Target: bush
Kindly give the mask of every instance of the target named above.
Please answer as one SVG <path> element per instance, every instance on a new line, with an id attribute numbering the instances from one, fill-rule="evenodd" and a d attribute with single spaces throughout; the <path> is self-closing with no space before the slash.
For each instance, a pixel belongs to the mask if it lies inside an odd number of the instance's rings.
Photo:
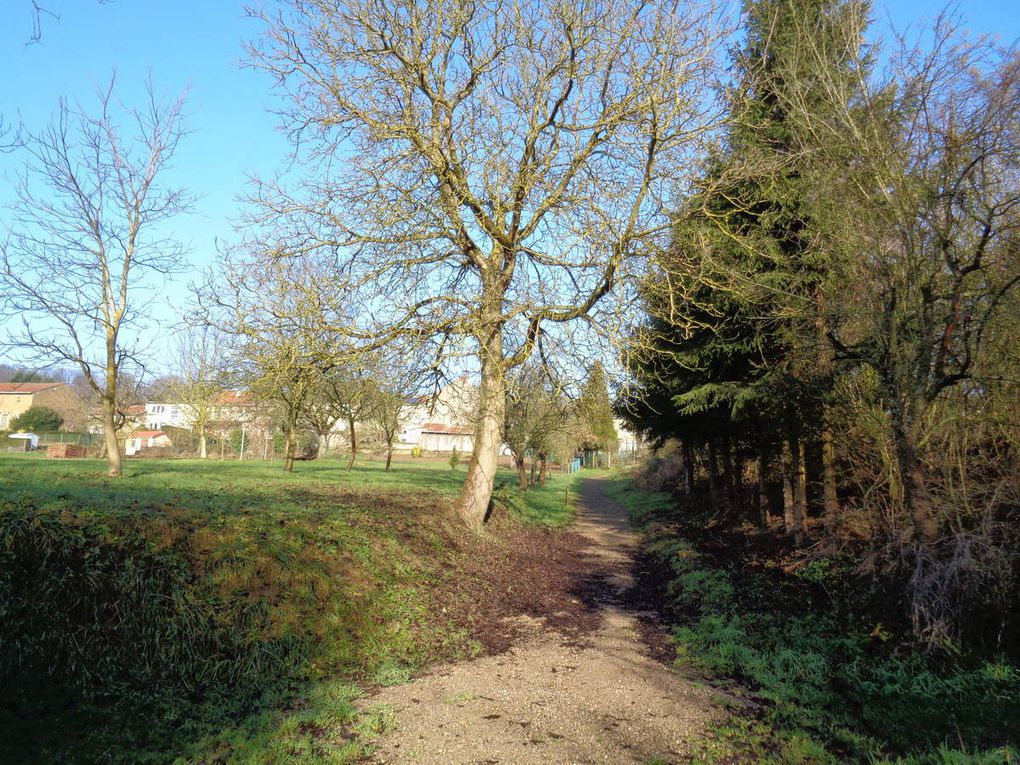
<path id="1" fill-rule="evenodd" d="M 612 493 L 642 522 L 645 535 L 644 550 L 667 581 L 665 593 L 679 621 L 674 631 L 678 662 L 740 680 L 766 702 L 764 735 L 777 738 L 764 748 L 761 759 L 787 763 L 865 761 L 901 755 L 903 764 L 1008 762 L 1003 749 L 986 749 L 1020 744 L 1020 666 L 1004 657 L 959 656 L 951 660 L 909 650 L 869 613 L 868 594 L 848 574 L 851 565 L 836 558 L 814 561 L 787 576 L 735 554 L 730 546 L 725 558 L 699 549 L 690 540 L 703 531 L 685 523 L 673 504 L 635 488 L 618 486 Z"/>
<path id="2" fill-rule="evenodd" d="M 10 424 L 12 431 L 19 432 L 51 433 L 58 431 L 63 424 L 63 417 L 56 411 L 48 407 L 40 406 L 33 406 L 16 417 Z"/>

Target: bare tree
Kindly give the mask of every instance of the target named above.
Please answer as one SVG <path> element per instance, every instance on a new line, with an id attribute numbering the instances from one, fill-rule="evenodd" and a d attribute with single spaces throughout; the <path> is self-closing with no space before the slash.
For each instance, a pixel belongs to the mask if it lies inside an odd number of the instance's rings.
<path id="1" fill-rule="evenodd" d="M 1017 244 L 1020 239 L 1020 53 L 960 35 L 951 18 L 941 15 L 923 48 L 901 42 L 885 81 L 860 83 L 861 102 L 830 120 L 814 119 L 810 105 L 793 90 L 789 104 L 820 147 L 850 137 L 857 153 L 850 171 L 820 149 L 812 159 L 821 185 L 838 193 L 819 196 L 817 218 L 827 227 L 830 246 L 844 258 L 846 278 L 835 286 L 832 304 L 840 307 L 827 334 L 839 362 L 870 367 L 879 379 L 888 410 L 897 473 L 893 496 L 910 520 L 915 541 L 932 544 L 942 531 L 921 458 L 929 416 L 940 399 L 973 376 L 987 340 L 986 332 L 1020 282 Z"/>
<path id="2" fill-rule="evenodd" d="M 405 346 L 390 348 L 386 354 L 378 357 L 371 366 L 372 377 L 374 382 L 368 419 L 379 431 L 386 449 L 385 469 L 390 470 L 395 442 L 406 415 L 409 402 L 420 392 L 429 376 L 422 370 L 429 365 L 422 362 L 413 350 Z"/>
<path id="3" fill-rule="evenodd" d="M 0 250 L 3 315 L 21 318 L 21 332 L 12 330 L 2 345 L 22 358 L 42 363 L 75 365 L 101 401 L 109 475 L 120 475 L 123 460 L 117 438 L 118 383 L 123 372 L 140 362 L 130 334 L 146 319 L 143 293 L 153 277 L 170 275 L 182 262 L 182 245 L 160 233 L 158 226 L 188 207 L 189 199 L 181 189 L 164 185 L 161 177 L 172 160 L 184 132 L 182 124 L 183 98 L 162 102 L 148 83 L 146 104 L 141 109 L 119 110 L 113 100 L 114 79 L 98 93 L 98 109 L 93 115 L 62 100 L 55 120 L 38 134 L 24 133 L 18 149 L 26 154 L 26 164 L 17 184 L 18 201 L 13 205 L 13 221 Z"/>
<path id="4" fill-rule="evenodd" d="M 503 433 L 505 442 L 510 451 L 518 474 L 519 487 L 523 492 L 534 482 L 537 466 L 541 466 L 540 480 L 544 482 L 547 458 L 559 434 L 567 422 L 567 409 L 562 387 L 545 365 L 529 362 L 516 369 L 507 380 L 507 400 Z M 534 454 L 534 460 L 530 480 L 526 468 L 526 458 L 528 451 Z"/>
<path id="5" fill-rule="evenodd" d="M 706 89 L 716 49 L 710 8 L 695 2 L 648 3 L 628 0 L 524 2 L 446 0 L 437 3 L 290 1 L 279 12 L 253 11 L 267 26 L 263 40 L 250 48 L 254 64 L 274 75 L 291 100 L 284 119 L 296 143 L 296 155 L 318 170 L 297 191 L 270 180 L 258 185 L 255 221 L 273 233 L 269 249 L 321 254 L 366 309 L 347 333 L 371 348 L 405 334 L 441 338 L 476 355 L 480 373 L 480 402 L 472 456 L 457 511 L 466 524 L 479 527 L 487 513 L 502 436 L 506 372 L 527 360 L 546 331 L 588 315 L 621 279 L 630 261 L 668 228 L 666 209 L 677 171 L 705 129 Z"/>
<path id="6" fill-rule="evenodd" d="M 168 391 L 199 439 L 198 455 L 202 460 L 207 458 L 207 436 L 209 427 L 222 405 L 225 390 L 223 368 L 224 354 L 223 339 L 213 328 L 206 325 L 189 329 L 180 336 L 177 352 L 177 376 L 168 385 Z"/>

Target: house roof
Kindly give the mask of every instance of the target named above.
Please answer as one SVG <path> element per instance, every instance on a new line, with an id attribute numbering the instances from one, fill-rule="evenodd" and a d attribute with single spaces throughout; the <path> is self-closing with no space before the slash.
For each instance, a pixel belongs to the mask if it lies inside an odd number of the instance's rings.
<path id="1" fill-rule="evenodd" d="M 251 393 L 244 391 L 230 391 L 222 394 L 217 401 L 217 406 L 237 406 L 241 407 L 252 406 L 255 402 L 254 398 Z"/>
<path id="2" fill-rule="evenodd" d="M 153 438 L 167 435 L 161 431 L 136 431 L 130 434 L 129 438 Z"/>
<path id="3" fill-rule="evenodd" d="M 460 435 L 472 435 L 473 429 L 461 426 L 451 425 L 440 423 L 425 423 L 420 430 L 424 433 Z"/>
<path id="4" fill-rule="evenodd" d="M 38 383 L 6 382 L 0 382 L 0 394 L 32 394 L 37 393 L 58 387 L 66 384 L 58 382 Z"/>

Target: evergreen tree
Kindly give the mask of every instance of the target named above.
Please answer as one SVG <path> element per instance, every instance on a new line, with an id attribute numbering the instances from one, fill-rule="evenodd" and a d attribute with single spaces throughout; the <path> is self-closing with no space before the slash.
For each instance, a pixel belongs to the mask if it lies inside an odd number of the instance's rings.
<path id="1" fill-rule="evenodd" d="M 712 487 L 717 481 L 716 450 L 733 466 L 727 481 L 732 488 L 742 457 L 756 457 L 763 480 L 776 453 L 785 448 L 789 503 L 786 512 L 789 530 L 801 539 L 807 507 L 803 441 L 810 435 L 821 442 L 827 513 L 835 513 L 835 489 L 823 410 L 833 382 L 834 367 L 827 339 L 826 284 L 835 266 L 811 222 L 807 176 L 816 151 L 843 151 L 839 145 L 814 145 L 813 133 L 802 129 L 799 109 L 808 102 L 820 111 L 831 108 L 831 92 L 811 93 L 812 84 L 840 82 L 846 95 L 865 62 L 857 50 L 829 43 L 861 37 L 867 6 L 852 0 L 758 0 L 746 3 L 747 43 L 733 56 L 736 82 L 729 94 L 732 123 L 723 145 L 713 154 L 695 194 L 677 216 L 672 247 L 660 255 L 642 294 L 652 320 L 636 334 L 631 361 L 644 393 L 671 403 L 677 417 L 668 427 L 686 443 L 702 441 L 708 449 Z M 815 59 L 802 53 L 807 44 L 830 52 L 826 78 L 814 76 Z M 661 416 L 651 429 L 664 428 Z M 735 451 L 739 435 L 743 454 Z"/>

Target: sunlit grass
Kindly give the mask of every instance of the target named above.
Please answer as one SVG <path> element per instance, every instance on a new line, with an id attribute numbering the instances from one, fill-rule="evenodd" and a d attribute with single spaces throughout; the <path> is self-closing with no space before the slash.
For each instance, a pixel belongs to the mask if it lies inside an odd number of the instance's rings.
<path id="1" fill-rule="evenodd" d="M 346 762 L 363 755 L 373 732 L 385 726 L 385 713 L 357 716 L 352 703 L 358 684 L 402 683 L 431 661 L 473 654 L 479 649 L 467 633 L 439 612 L 432 595 L 476 541 L 449 517 L 466 468 L 425 460 L 397 463 L 387 473 L 380 462 L 363 460 L 350 473 L 342 461 L 301 462 L 290 475 L 278 463 L 183 460 L 127 460 L 123 477 L 108 478 L 102 460 L 48 460 L 37 456 L 0 455 L 0 592 L 11 595 L 0 604 L 5 629 L 0 644 L 7 699 L 0 724 L 14 732 L 0 741 L 0 759 L 135 762 L 195 761 L 260 762 Z M 507 503 L 513 516 L 527 523 L 562 525 L 572 517 L 572 477 L 553 475 L 547 483 Z"/>

